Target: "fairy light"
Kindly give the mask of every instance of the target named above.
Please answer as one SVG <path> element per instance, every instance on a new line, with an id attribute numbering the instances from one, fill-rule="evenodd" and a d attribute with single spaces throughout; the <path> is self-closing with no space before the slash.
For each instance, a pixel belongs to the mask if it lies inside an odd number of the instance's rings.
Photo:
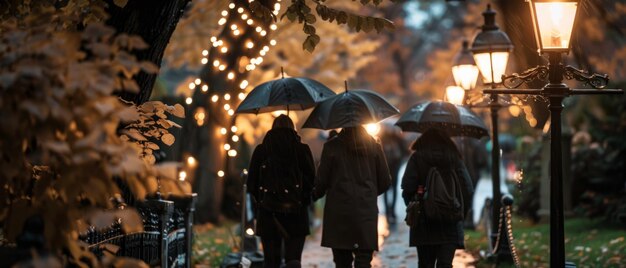
<path id="1" fill-rule="evenodd" d="M 239 92 L 238 97 L 240 100 L 244 100 L 245 98 L 245 94 L 244 93 L 240 93 Z"/>
<path id="2" fill-rule="evenodd" d="M 228 151 L 228 156 L 233 157 L 237 156 L 237 151 L 233 149 L 232 149 Z"/>
<path id="3" fill-rule="evenodd" d="M 225 174 L 224 171 L 220 170 L 217 172 L 218 177 L 224 177 Z"/>
<path id="4" fill-rule="evenodd" d="M 240 84 L 241 85 L 239 85 L 241 89 L 245 89 L 248 85 L 249 84 L 247 80 L 243 80 Z"/>
<path id="5" fill-rule="evenodd" d="M 223 145 L 224 150 L 228 151 L 228 149 L 229 151 L 231 147 L 230 144 L 227 143 Z"/>
<path id="6" fill-rule="evenodd" d="M 212 45 L 214 47 L 218 47 L 219 46 L 219 42 L 215 41 L 217 42 L 213 42 Z"/>
<path id="7" fill-rule="evenodd" d="M 236 29 L 238 30 L 234 30 L 233 33 L 233 35 L 237 36 L 240 35 L 240 30 Z"/>
<path id="8" fill-rule="evenodd" d="M 193 156 L 189 156 L 187 159 L 187 164 L 192 167 L 194 167 L 195 166 L 197 162 L 196 160 Z"/>
<path id="9" fill-rule="evenodd" d="M 219 60 L 214 60 L 213 62 L 213 66 L 218 67 L 220 63 Z"/>
<path id="10" fill-rule="evenodd" d="M 210 39 L 210 43 L 211 42 L 213 43 L 217 41 L 217 38 L 214 36 L 213 35 Z"/>
<path id="11" fill-rule="evenodd" d="M 242 14 L 241 17 L 242 20 L 246 20 L 248 17 L 248 15 L 246 14 Z"/>
<path id="12" fill-rule="evenodd" d="M 201 83 L 201 79 L 197 78 L 194 80 L 194 82 L 197 86 L 198 85 Z"/>
<path id="13" fill-rule="evenodd" d="M 225 111 L 226 109 L 226 111 L 230 110 L 230 106 L 228 103 L 223 105 L 225 106 L 223 107 Z"/>
<path id="14" fill-rule="evenodd" d="M 192 90 L 195 88 L 196 84 L 195 85 L 192 81 L 191 83 L 189 83 L 188 87 L 191 91 Z"/>
<path id="15" fill-rule="evenodd" d="M 187 177 L 187 173 L 184 171 L 180 171 L 179 174 L 179 180 L 181 181 L 185 181 L 186 177 Z"/>
<path id="16" fill-rule="evenodd" d="M 231 24 L 230 28 L 232 29 L 230 30 L 237 30 L 238 28 L 236 24 Z"/>
<path id="17" fill-rule="evenodd" d="M 264 30 L 262 30 L 260 33 L 261 36 L 264 36 L 268 33 Z"/>
<path id="18" fill-rule="evenodd" d="M 265 56 L 266 55 L 266 51 L 264 50 L 262 50 L 258 53 L 262 56 Z"/>
<path id="19" fill-rule="evenodd" d="M 227 18 L 222 18 L 218 21 L 218 25 L 220 25 L 220 26 L 225 24 L 227 20 L 225 19 Z"/>
<path id="20" fill-rule="evenodd" d="M 277 44 L 276 40 L 272 39 L 270 42 L 270 45 L 275 46 Z"/>
<path id="21" fill-rule="evenodd" d="M 234 115 L 234 111 L 235 110 L 232 109 L 228 110 L 228 114 L 229 116 L 233 116 Z"/>
<path id="22" fill-rule="evenodd" d="M 235 126 L 231 126 L 231 132 L 234 132 L 232 133 L 237 132 L 238 128 Z"/>
<path id="23" fill-rule="evenodd" d="M 271 24 L 270 27 L 270 29 L 274 31 L 275 29 L 276 31 L 277 27 L 275 24 Z"/>
<path id="24" fill-rule="evenodd" d="M 235 135 L 234 134 L 231 138 L 233 142 L 238 142 L 239 140 L 239 136 Z"/>
<path id="25" fill-rule="evenodd" d="M 254 21 L 251 19 L 249 19 L 245 22 L 249 25 L 252 25 Z"/>
<path id="26" fill-rule="evenodd" d="M 231 99 L 231 97 L 229 93 L 226 93 L 224 96 L 224 100 L 228 100 L 227 101 Z"/>
<path id="27" fill-rule="evenodd" d="M 202 58 L 201 60 L 201 64 L 203 64 L 203 65 L 208 63 L 208 59 L 206 58 Z"/>
<path id="28" fill-rule="evenodd" d="M 240 6 L 237 10 L 238 13 L 243 13 L 244 9 L 241 7 Z"/>
<path id="29" fill-rule="evenodd" d="M 256 32 L 261 32 L 262 30 L 263 29 L 259 26 L 258 25 L 255 29 Z"/>
<path id="30" fill-rule="evenodd" d="M 208 54 L 208 49 L 207 51 L 206 49 L 202 51 L 202 55 L 205 56 L 209 55 Z"/>
<path id="31" fill-rule="evenodd" d="M 207 92 L 209 88 L 208 85 L 203 85 L 201 89 L 203 92 Z"/>
<path id="32" fill-rule="evenodd" d="M 224 53 L 226 53 L 228 50 L 228 48 L 224 46 L 224 47 L 221 48 L 221 52 Z"/>
<path id="33" fill-rule="evenodd" d="M 262 49 L 262 50 L 267 52 L 267 50 L 268 52 L 270 48 L 268 46 L 264 46 Z"/>
<path id="34" fill-rule="evenodd" d="M 254 43 L 252 41 L 248 41 L 246 44 L 246 47 L 250 49 L 254 47 Z"/>
<path id="35" fill-rule="evenodd" d="M 235 8 L 235 4 L 234 3 L 230 3 L 229 6 L 230 9 L 234 9 Z"/>
<path id="36" fill-rule="evenodd" d="M 256 64 L 259 65 L 263 62 L 263 58 L 262 57 L 258 57 L 256 61 Z"/>
<path id="37" fill-rule="evenodd" d="M 221 65 L 217 68 L 221 71 L 223 71 L 227 68 L 226 67 L 225 65 Z"/>
<path id="38" fill-rule="evenodd" d="M 224 135 L 227 133 L 227 129 L 225 128 L 221 128 L 220 131 L 221 134 Z"/>
<path id="39" fill-rule="evenodd" d="M 211 101 L 215 103 L 216 102 L 220 99 L 219 98 L 217 95 L 213 95 L 211 98 Z"/>
<path id="40" fill-rule="evenodd" d="M 191 97 L 187 97 L 185 101 L 185 103 L 189 105 L 192 104 L 193 100 Z"/>
<path id="41" fill-rule="evenodd" d="M 234 75 L 235 76 L 233 72 L 232 71 L 228 73 L 227 78 L 230 80 L 234 79 Z"/>

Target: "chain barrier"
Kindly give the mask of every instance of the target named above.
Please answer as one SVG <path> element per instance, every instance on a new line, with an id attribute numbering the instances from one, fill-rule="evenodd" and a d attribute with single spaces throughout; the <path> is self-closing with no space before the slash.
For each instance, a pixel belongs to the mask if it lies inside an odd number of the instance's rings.
<path id="1" fill-rule="evenodd" d="M 509 242 L 509 246 L 514 263 L 516 267 L 521 267 L 520 264 L 519 257 L 517 253 L 517 249 L 514 242 L 515 242 L 512 230 L 512 213 L 511 211 L 512 205 L 504 205 L 500 209 L 500 214 L 498 226 L 498 232 L 496 237 L 496 241 L 493 248 L 491 253 L 494 255 L 497 253 L 501 241 L 501 237 L 503 224 L 506 219 L 507 233 Z"/>

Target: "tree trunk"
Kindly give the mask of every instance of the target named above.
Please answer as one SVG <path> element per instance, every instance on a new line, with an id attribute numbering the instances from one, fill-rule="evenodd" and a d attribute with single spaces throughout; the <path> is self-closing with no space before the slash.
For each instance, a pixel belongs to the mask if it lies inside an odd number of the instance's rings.
<path id="1" fill-rule="evenodd" d="M 126 33 L 141 36 L 145 42 L 149 45 L 148 49 L 134 52 L 134 55 L 141 61 L 149 61 L 161 67 L 163 55 L 166 47 L 179 20 L 182 16 L 186 6 L 191 0 L 131 0 L 122 8 L 114 4 L 111 0 L 107 0 L 109 6 L 107 10 L 110 16 L 106 23 L 115 28 L 118 33 Z M 123 92 L 119 94 L 125 100 L 140 104 L 148 100 L 151 94 L 157 75 L 141 72 L 134 78 L 141 90 L 137 93 Z"/>

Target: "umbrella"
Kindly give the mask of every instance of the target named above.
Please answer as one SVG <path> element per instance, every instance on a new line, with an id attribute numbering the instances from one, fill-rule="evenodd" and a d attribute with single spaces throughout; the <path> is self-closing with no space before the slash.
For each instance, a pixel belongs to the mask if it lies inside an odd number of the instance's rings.
<path id="1" fill-rule="evenodd" d="M 399 113 L 398 109 L 390 104 L 380 95 L 372 91 L 366 90 L 346 90 L 345 92 L 329 98 L 318 104 L 311 113 L 304 124 L 302 128 L 332 129 L 339 128 L 360 126 L 364 124 L 375 123 L 389 117 Z"/>
<path id="2" fill-rule="evenodd" d="M 252 113 L 256 114 L 270 112 L 278 110 L 304 110 L 313 107 L 317 103 L 336 94 L 326 86 L 317 81 L 308 78 L 296 77 L 284 78 L 283 74 L 283 78 L 266 82 L 254 88 L 247 96 L 237 108 L 236 113 Z"/>
<path id="3" fill-rule="evenodd" d="M 416 105 L 402 115 L 396 123 L 403 131 L 416 132 L 422 133 L 431 128 L 437 128 L 444 131 L 451 136 L 466 136 L 476 138 L 480 138 L 485 136 L 489 136 L 487 128 L 482 120 L 470 110 L 462 106 L 458 106 L 448 102 L 436 101 L 428 101 Z"/>

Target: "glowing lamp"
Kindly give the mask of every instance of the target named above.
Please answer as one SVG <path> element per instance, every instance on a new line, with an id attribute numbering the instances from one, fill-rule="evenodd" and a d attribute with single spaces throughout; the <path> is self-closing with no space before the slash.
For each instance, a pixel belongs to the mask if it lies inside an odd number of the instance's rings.
<path id="1" fill-rule="evenodd" d="M 381 129 L 380 125 L 377 123 L 372 123 L 364 125 L 364 126 L 368 134 L 372 136 L 372 137 L 376 137 L 379 133 Z"/>
<path id="2" fill-rule="evenodd" d="M 562 52 L 567 53 L 570 48 L 572 33 L 577 15 L 578 11 L 578 6 L 579 0 L 527 0 L 530 6 L 534 29 L 535 36 L 539 52 Z"/>
<path id="3" fill-rule="evenodd" d="M 473 56 L 470 50 L 468 41 L 464 40 L 462 49 L 457 55 L 454 61 L 452 69 L 453 76 L 455 81 L 456 85 L 466 90 L 470 90 L 474 88 L 476 84 L 479 72 L 478 68 L 475 64 Z"/>
<path id="4" fill-rule="evenodd" d="M 490 5 L 487 5 L 487 10 L 483 13 L 485 24 L 481 27 L 482 31 L 475 36 L 471 49 L 477 66 L 483 78 L 483 83 L 487 85 L 492 85 L 502 83 L 501 76 L 505 73 L 509 55 L 513 48 L 513 46 L 507 34 L 500 30 L 495 23 L 495 17 L 496 13 L 492 10 Z"/>
<path id="5" fill-rule="evenodd" d="M 465 91 L 462 87 L 456 86 L 448 86 L 446 89 L 446 98 L 448 102 L 458 105 L 463 105 L 464 99 Z"/>

